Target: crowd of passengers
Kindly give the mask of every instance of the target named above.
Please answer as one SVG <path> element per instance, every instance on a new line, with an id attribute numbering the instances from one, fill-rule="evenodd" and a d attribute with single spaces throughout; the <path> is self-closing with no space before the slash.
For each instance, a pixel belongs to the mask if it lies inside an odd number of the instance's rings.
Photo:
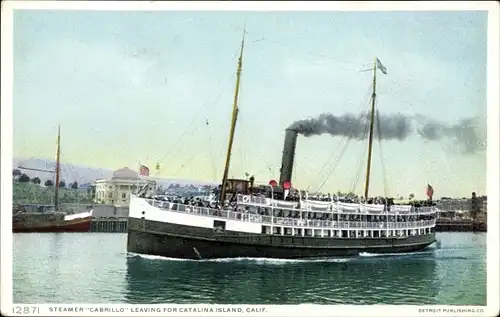
<path id="1" fill-rule="evenodd" d="M 364 215 L 342 214 L 306 211 L 288 211 L 278 208 L 274 208 L 274 217 L 283 217 L 297 219 L 319 220 L 334 221 L 359 221 L 378 222 L 395 221 L 400 222 L 407 221 L 430 220 L 434 219 L 432 215 L 411 215 L 404 217 L 400 215 L 391 215 L 388 220 L 386 215 Z M 221 209 L 218 201 L 207 201 L 200 197 L 183 197 L 179 196 L 175 197 L 161 197 L 154 197 L 158 200 L 191 206 L 217 209 Z M 271 209 L 264 207 L 255 207 L 257 210 L 250 211 L 252 207 L 238 207 L 236 203 L 236 196 L 233 195 L 224 209 L 234 211 L 255 213 L 264 216 L 271 216 Z"/>
<path id="2" fill-rule="evenodd" d="M 403 205 L 394 202 L 395 198 L 377 197 L 373 197 L 366 200 L 362 197 L 358 196 L 354 197 L 340 197 L 336 195 L 327 194 L 315 195 L 307 195 L 305 191 L 300 192 L 297 190 L 290 192 L 285 198 L 283 192 L 271 192 L 266 186 L 264 188 L 250 194 L 251 196 L 256 197 L 274 198 L 278 200 L 293 201 L 300 202 L 301 198 L 314 201 L 322 201 L 326 202 L 330 201 L 348 203 L 382 204 L 386 206 L 399 205 Z M 216 188 L 213 193 L 215 200 L 210 202 L 197 197 L 166 197 L 154 198 L 171 202 L 202 207 L 216 208 L 216 209 L 220 208 L 218 196 L 220 191 Z M 431 200 L 413 200 L 404 204 L 405 205 L 410 205 L 414 207 L 421 207 L 436 206 L 436 203 Z M 233 192 L 229 201 L 229 205 L 225 204 L 224 208 L 235 207 L 237 192 Z"/>
<path id="3" fill-rule="evenodd" d="M 300 194 L 296 191 L 289 194 L 285 197 L 285 201 L 299 201 L 306 198 L 311 201 L 321 201 L 326 202 L 330 201 L 348 203 L 354 203 L 361 204 L 359 203 L 374 204 L 382 204 L 387 206 L 396 205 L 403 205 L 394 202 L 395 198 L 377 197 L 373 197 L 366 200 L 362 197 L 358 196 L 354 197 L 342 197 L 334 195 L 329 194 L 315 195 L 306 195 L 305 192 Z M 434 206 L 437 204 L 430 200 L 414 200 L 403 204 L 406 205 L 410 205 L 415 207 Z M 264 191 L 266 192 L 252 193 L 251 196 L 258 197 L 262 197 L 271 198 L 271 191 Z M 273 193 L 272 196 L 276 199 L 283 199 L 283 193 Z"/>

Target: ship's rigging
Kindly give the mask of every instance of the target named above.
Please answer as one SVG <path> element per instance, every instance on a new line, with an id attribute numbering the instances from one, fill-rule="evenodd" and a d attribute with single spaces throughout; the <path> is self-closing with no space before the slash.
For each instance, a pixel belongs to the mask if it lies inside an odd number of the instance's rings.
<path id="1" fill-rule="evenodd" d="M 54 189 L 55 187 L 54 196 L 54 207 L 55 211 L 59 211 L 59 192 L 60 182 L 61 164 L 60 166 L 61 152 L 60 145 L 61 139 L 60 126 L 58 126 L 58 130 L 56 148 L 56 162 L 55 169 L 51 170 L 32 168 L 28 168 L 24 166 L 30 159 L 27 160 L 18 166 L 19 169 L 29 170 L 42 172 L 53 173 L 55 174 Z"/>
<path id="2" fill-rule="evenodd" d="M 364 192 L 364 196 L 368 195 L 372 165 L 373 147 L 373 142 L 376 135 L 379 145 L 378 150 L 382 151 L 380 132 L 380 122 L 376 105 L 376 95 L 375 90 L 376 86 L 376 72 L 379 68 L 377 63 L 379 59 L 375 59 L 375 63 L 370 70 L 373 71 L 373 83 L 370 87 L 371 93 L 371 108 L 369 112 L 369 118 L 364 139 L 369 139 L 368 148 L 364 147 L 362 154 L 358 162 L 355 175 L 350 187 L 351 191 L 356 191 L 361 175 L 362 167 L 366 164 Z M 165 166 L 170 166 L 178 156 L 180 147 L 183 144 L 190 142 L 182 142 L 187 137 L 193 134 L 203 126 L 208 130 L 206 134 L 208 149 L 210 154 L 212 171 L 212 177 L 215 178 L 217 174 L 215 166 L 215 157 L 212 150 L 213 144 L 209 121 L 205 116 L 204 125 L 200 124 L 194 127 L 196 120 L 200 115 L 201 110 L 207 106 L 208 100 L 206 101 L 195 115 L 192 121 L 182 133 L 180 137 L 171 149 L 159 162 L 163 162 L 168 157 L 168 162 Z M 238 68 L 236 74 L 236 85 L 229 137 L 229 142 L 226 155 L 226 161 L 222 178 L 222 184 L 224 184 L 229 176 L 230 168 L 230 163 L 236 127 L 236 120 L 238 117 L 238 103 L 239 85 L 244 43 L 243 37 L 238 62 Z M 352 137 L 348 137 L 347 140 L 341 141 L 340 151 L 340 155 L 333 161 L 335 153 L 332 153 L 319 173 L 320 176 L 327 176 L 317 178 L 321 180 L 316 191 L 321 191 L 327 183 L 339 164 L 346 151 L 349 144 L 352 143 Z M 384 192 L 388 194 L 387 182 L 382 152 L 380 154 L 384 187 Z M 200 157 L 194 153 L 189 159 L 184 161 L 177 170 L 175 174 L 179 172 L 195 159 Z M 240 166 L 242 174 L 248 172 L 243 167 L 243 145 L 240 137 Z M 263 38 L 252 42 L 266 41 L 275 44 L 278 42 Z M 317 56 L 328 58 L 322 54 L 313 54 Z M 333 168 L 325 168 L 333 162 Z M 271 169 L 268 162 L 266 171 Z M 222 94 L 220 94 L 214 104 L 219 100 Z M 363 116 L 365 111 L 360 111 Z M 348 63 L 354 66 L 354 63 Z M 296 169 L 296 165 L 292 168 Z M 233 78 L 234 74 L 229 79 Z"/>

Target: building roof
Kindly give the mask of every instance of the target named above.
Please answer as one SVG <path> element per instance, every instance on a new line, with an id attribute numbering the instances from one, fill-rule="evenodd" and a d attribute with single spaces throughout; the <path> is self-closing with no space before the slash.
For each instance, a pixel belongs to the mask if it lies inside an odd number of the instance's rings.
<path id="1" fill-rule="evenodd" d="M 113 172 L 113 175 L 111 179 L 137 179 L 138 177 L 138 172 L 135 171 L 127 167 L 123 167 L 123 168 L 117 170 Z"/>

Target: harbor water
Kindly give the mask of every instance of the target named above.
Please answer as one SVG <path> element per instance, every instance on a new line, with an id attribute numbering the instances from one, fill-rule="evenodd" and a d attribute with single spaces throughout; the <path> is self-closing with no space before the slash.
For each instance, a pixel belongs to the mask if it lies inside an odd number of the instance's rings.
<path id="1" fill-rule="evenodd" d="M 364 254 L 354 258 L 303 260 L 242 259 L 227 259 L 200 261 L 168 259 L 159 257 L 126 254 L 126 233 L 75 233 L 13 234 L 13 302 L 18 303 L 107 303 L 156 304 L 160 303 L 277 304 L 427 304 L 486 305 L 486 233 L 451 233 L 437 233 L 440 245 L 415 254 L 383 255 Z"/>

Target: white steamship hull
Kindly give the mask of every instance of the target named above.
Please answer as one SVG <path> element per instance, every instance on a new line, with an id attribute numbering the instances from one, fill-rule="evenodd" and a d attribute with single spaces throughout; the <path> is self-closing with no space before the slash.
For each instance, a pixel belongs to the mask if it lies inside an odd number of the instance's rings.
<path id="1" fill-rule="evenodd" d="M 402 237 L 376 238 L 343 238 L 273 235 L 262 233 L 262 223 L 233 220 L 223 217 L 208 216 L 189 214 L 171 211 L 152 206 L 143 198 L 132 197 L 130 208 L 128 231 L 127 252 L 176 258 L 195 259 L 232 258 L 246 257 L 251 258 L 271 258 L 292 259 L 318 257 L 355 256 L 362 252 L 377 253 L 395 253 L 420 251 L 436 241 L 434 232 L 427 234 Z M 214 230 L 214 221 L 225 224 L 225 230 Z"/>

